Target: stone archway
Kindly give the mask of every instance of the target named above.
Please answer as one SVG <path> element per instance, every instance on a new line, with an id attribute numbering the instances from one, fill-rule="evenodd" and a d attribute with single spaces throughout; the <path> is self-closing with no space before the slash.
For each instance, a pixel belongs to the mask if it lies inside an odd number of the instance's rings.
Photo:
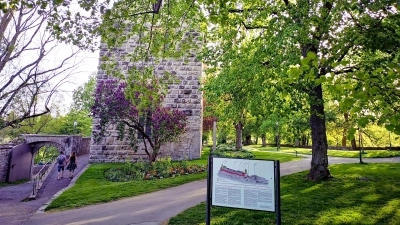
<path id="1" fill-rule="evenodd" d="M 67 155 L 74 151 L 79 155 L 87 153 L 84 146 L 82 149 L 82 136 L 56 135 L 43 135 L 23 134 L 22 136 L 25 140 L 25 142 L 18 145 L 0 147 L 0 181 L 15 181 L 19 179 L 29 179 L 31 175 L 31 169 L 34 161 L 33 157 L 40 148 L 46 146 L 51 146 L 56 147 L 59 151 L 64 151 Z"/>
<path id="2" fill-rule="evenodd" d="M 25 143 L 29 144 L 31 146 L 32 150 L 32 154 L 36 153 L 41 147 L 46 146 L 53 146 L 57 148 L 61 151 L 65 151 L 65 154 L 69 154 L 73 151 L 74 151 L 79 155 L 81 151 L 81 144 L 82 138 L 81 136 L 59 135 L 42 135 L 22 134 L 24 135 L 20 135 L 25 139 Z"/>

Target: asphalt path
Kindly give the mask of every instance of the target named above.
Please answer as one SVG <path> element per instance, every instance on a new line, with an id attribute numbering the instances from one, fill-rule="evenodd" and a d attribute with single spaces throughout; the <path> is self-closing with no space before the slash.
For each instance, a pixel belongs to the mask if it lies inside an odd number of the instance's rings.
<path id="1" fill-rule="evenodd" d="M 41 189 L 38 193 L 37 199 L 30 201 L 26 201 L 32 191 L 33 185 L 32 181 L 21 184 L 4 187 L 0 187 L 0 225 L 19 225 L 27 223 L 28 219 L 38 211 L 42 206 L 47 204 L 54 196 L 73 182 L 69 177 L 69 171 L 65 170 L 63 179 L 57 180 L 57 166 L 54 167 L 43 184 Z M 88 163 L 89 154 L 78 156 L 78 167 L 75 171 L 75 175 L 79 173 Z M 41 223 L 44 225 L 48 223 Z"/>
<path id="2" fill-rule="evenodd" d="M 112 224 L 121 225 L 141 224 L 144 225 L 156 225 L 165 223 L 170 218 L 189 208 L 194 206 L 206 200 L 206 180 L 202 180 L 151 193 L 116 201 L 108 203 L 89 206 L 65 211 L 47 213 L 35 213 L 27 220 L 22 224 L 31 225 L 37 225 L 50 224 L 81 225 L 85 224 L 108 225 Z M 290 174 L 310 169 L 311 156 L 304 156 L 307 157 L 301 160 L 283 163 L 281 165 L 281 176 Z M 352 163 L 357 163 L 360 159 L 329 157 L 329 164 Z M 364 162 L 371 163 L 385 162 L 400 163 L 400 157 L 376 159 L 364 159 Z"/>

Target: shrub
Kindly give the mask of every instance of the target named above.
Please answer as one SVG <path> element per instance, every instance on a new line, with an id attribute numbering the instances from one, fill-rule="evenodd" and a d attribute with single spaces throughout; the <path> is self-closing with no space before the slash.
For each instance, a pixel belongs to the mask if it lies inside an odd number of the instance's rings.
<path id="1" fill-rule="evenodd" d="M 115 182 L 138 181 L 156 179 L 160 179 L 202 172 L 206 171 L 206 166 L 197 164 L 190 164 L 186 161 L 172 162 L 170 157 L 165 157 L 167 158 L 162 158 L 151 164 L 149 162 L 145 162 L 141 161 L 134 163 L 129 162 L 122 166 L 117 168 L 112 168 L 107 170 L 104 175 L 106 179 Z"/>
<path id="2" fill-rule="evenodd" d="M 211 155 L 224 157 L 235 158 L 253 158 L 255 157 L 253 153 L 244 149 L 236 149 L 235 146 L 228 145 L 224 144 L 220 144 L 222 145 L 217 146 L 215 151 L 211 153 Z"/>

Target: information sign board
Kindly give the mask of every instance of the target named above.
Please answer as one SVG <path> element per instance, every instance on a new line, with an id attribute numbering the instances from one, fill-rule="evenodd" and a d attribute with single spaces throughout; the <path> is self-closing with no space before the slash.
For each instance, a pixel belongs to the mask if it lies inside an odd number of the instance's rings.
<path id="1" fill-rule="evenodd" d="M 213 157 L 212 167 L 211 198 L 211 205 L 238 208 L 275 212 L 275 161 L 255 160 L 231 158 L 225 158 Z"/>

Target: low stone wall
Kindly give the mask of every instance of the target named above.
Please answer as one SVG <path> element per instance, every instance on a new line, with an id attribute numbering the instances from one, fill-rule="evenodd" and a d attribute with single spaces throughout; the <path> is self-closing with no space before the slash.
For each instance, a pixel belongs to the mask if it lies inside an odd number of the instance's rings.
<path id="1" fill-rule="evenodd" d="M 11 155 L 11 150 L 13 146 L 14 145 L 8 144 L 1 144 L 0 147 L 0 182 L 5 182 L 7 178 L 8 168 L 9 162 Z"/>
<path id="2" fill-rule="evenodd" d="M 82 138 L 81 142 L 81 146 L 80 151 L 78 154 L 79 155 L 89 154 L 90 150 L 90 146 L 91 138 L 89 137 L 84 137 L 86 138 Z"/>

